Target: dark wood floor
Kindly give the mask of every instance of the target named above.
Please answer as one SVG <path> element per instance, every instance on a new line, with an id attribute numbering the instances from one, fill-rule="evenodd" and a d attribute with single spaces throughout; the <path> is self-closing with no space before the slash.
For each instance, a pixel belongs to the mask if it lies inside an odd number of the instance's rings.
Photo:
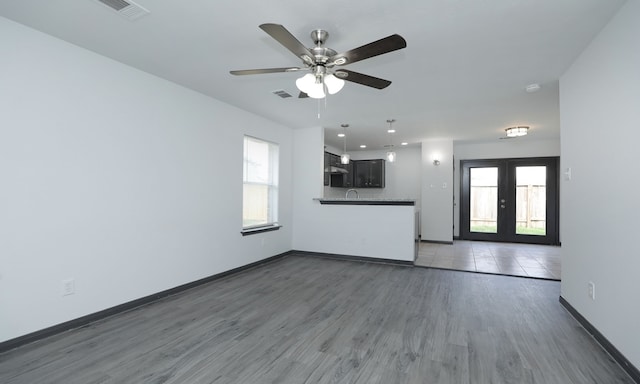
<path id="1" fill-rule="evenodd" d="M 324 259 L 304 256 L 289 256 L 275 262 L 211 283 L 132 311 L 0 355 L 0 383 L 42 383 L 279 383 L 546 383 L 633 383 L 630 379 L 559 304 L 559 282 L 423 268 L 416 268 Z"/>

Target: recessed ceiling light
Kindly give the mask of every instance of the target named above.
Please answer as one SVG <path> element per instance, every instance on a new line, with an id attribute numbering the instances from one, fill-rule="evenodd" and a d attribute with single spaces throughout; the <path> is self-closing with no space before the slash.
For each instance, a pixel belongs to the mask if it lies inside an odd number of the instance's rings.
<path id="1" fill-rule="evenodd" d="M 541 87 L 539 84 L 535 83 L 528 85 L 525 88 L 526 92 L 531 93 L 539 91 Z"/>
<path id="2" fill-rule="evenodd" d="M 360 148 L 366 148 L 367 146 L 363 144 L 364 145 L 360 145 Z"/>
<path id="3" fill-rule="evenodd" d="M 408 143 L 406 142 L 402 142 L 401 145 L 404 146 L 408 145 Z"/>
<path id="4" fill-rule="evenodd" d="M 336 136 L 341 137 L 345 137 L 345 134 L 344 133 L 340 133 Z"/>
<path id="5" fill-rule="evenodd" d="M 386 131 L 389 133 L 394 133 L 397 131 L 394 129 L 390 129 Z"/>

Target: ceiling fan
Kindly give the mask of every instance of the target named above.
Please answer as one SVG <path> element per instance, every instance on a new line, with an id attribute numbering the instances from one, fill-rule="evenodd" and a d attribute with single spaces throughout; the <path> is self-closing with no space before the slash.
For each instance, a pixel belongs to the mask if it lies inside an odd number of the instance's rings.
<path id="1" fill-rule="evenodd" d="M 323 46 L 329 35 L 327 31 L 318 29 L 311 32 L 311 37 L 315 45 L 312 49 L 306 47 L 283 26 L 278 24 L 268 23 L 258 26 L 264 31 L 303 61 L 303 67 L 291 67 L 239 70 L 229 71 L 233 75 L 248 75 L 287 72 L 308 71 L 311 72 L 296 80 L 297 87 L 301 90 L 299 97 L 324 98 L 326 93 L 335 94 L 344 86 L 344 80 L 379 89 L 384 89 L 390 85 L 391 81 L 344 69 L 338 67 L 404 48 L 406 47 L 406 41 L 402 36 L 395 34 L 339 54 L 333 49 Z"/>

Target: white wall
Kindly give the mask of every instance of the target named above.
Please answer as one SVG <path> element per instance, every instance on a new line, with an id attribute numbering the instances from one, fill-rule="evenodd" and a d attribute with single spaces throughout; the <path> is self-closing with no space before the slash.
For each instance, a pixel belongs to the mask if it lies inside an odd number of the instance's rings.
<path id="1" fill-rule="evenodd" d="M 569 166 L 572 170 L 572 179 L 561 181 L 561 225 L 563 240 L 562 296 L 607 338 L 621 352 L 636 366 L 640 368 L 640 307 L 638 303 L 640 260 L 636 233 L 640 208 L 638 175 L 640 131 L 640 22 L 640 0 L 629 0 L 561 78 L 560 89 L 562 160 L 563 171 Z M 592 301 L 588 296 L 587 284 L 590 280 L 596 284 L 596 298 Z"/>
<path id="2" fill-rule="evenodd" d="M 0 17 L 0 110 L 0 342 L 290 250 L 292 225 L 291 130 L 189 90 L 4 19 Z M 242 138 L 245 133 L 280 143 L 281 160 L 280 183 L 280 231 L 241 237 L 242 173 Z M 76 295 L 61 296 L 61 280 L 75 278 Z"/>
<path id="3" fill-rule="evenodd" d="M 292 248 L 298 250 L 306 250 L 305 239 L 313 237 L 313 229 L 315 225 L 316 204 L 312 199 L 322 197 L 324 187 L 323 183 L 324 157 L 323 145 L 324 141 L 324 132 L 321 126 L 303 129 L 296 129 L 293 133 L 293 151 L 296 161 L 293 166 L 294 190 L 293 196 L 295 209 L 293 215 L 293 231 Z"/>
<path id="4" fill-rule="evenodd" d="M 294 250 L 409 261 L 413 261 L 414 257 L 415 216 L 413 206 L 363 206 L 323 205 L 312 199 L 322 197 L 323 190 L 324 134 L 322 127 L 294 130 L 294 155 L 296 160 L 293 167 L 294 187 L 293 246 Z M 368 195 L 368 190 L 362 189 L 363 194 Z"/>
<path id="5" fill-rule="evenodd" d="M 435 139 L 423 141 L 421 154 L 422 190 L 421 231 L 421 239 L 426 241 L 453 242 L 453 142 L 452 140 Z M 440 165 L 434 166 L 433 162 L 436 158 L 440 161 Z"/>
<path id="6" fill-rule="evenodd" d="M 455 200 L 454 215 L 454 236 L 459 236 L 460 232 L 460 213 L 459 209 L 460 205 L 461 182 L 460 177 L 460 160 L 488 159 L 515 158 L 542 157 L 551 157 L 560 156 L 560 139 L 551 139 L 537 140 L 532 137 L 536 132 L 532 132 L 530 136 L 516 139 L 504 140 L 496 140 L 495 142 L 477 143 L 454 143 L 455 170 L 454 175 L 454 186 L 453 191 Z"/>

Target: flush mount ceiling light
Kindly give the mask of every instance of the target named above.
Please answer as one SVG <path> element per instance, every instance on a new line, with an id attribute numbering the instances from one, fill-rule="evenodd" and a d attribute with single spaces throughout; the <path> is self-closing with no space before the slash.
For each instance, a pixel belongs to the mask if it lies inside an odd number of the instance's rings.
<path id="1" fill-rule="evenodd" d="M 530 84 L 525 87 L 525 91 L 528 93 L 533 93 L 539 91 L 541 87 L 539 84 L 535 83 L 531 84 Z"/>
<path id="2" fill-rule="evenodd" d="M 522 136 L 527 135 L 528 131 L 530 127 L 528 126 L 517 126 L 508 128 L 505 129 L 506 133 L 506 137 L 518 137 Z"/>
<path id="3" fill-rule="evenodd" d="M 389 151 L 387 151 L 386 156 L 387 156 L 387 160 L 392 163 L 395 162 L 396 158 L 396 154 L 393 150 L 393 140 L 391 140 L 391 144 L 389 146 Z M 395 133 L 395 131 L 392 127 L 393 122 L 397 121 L 394 119 L 389 119 L 388 118 L 387 123 L 389 123 L 389 129 L 386 131 L 391 134 Z"/>

